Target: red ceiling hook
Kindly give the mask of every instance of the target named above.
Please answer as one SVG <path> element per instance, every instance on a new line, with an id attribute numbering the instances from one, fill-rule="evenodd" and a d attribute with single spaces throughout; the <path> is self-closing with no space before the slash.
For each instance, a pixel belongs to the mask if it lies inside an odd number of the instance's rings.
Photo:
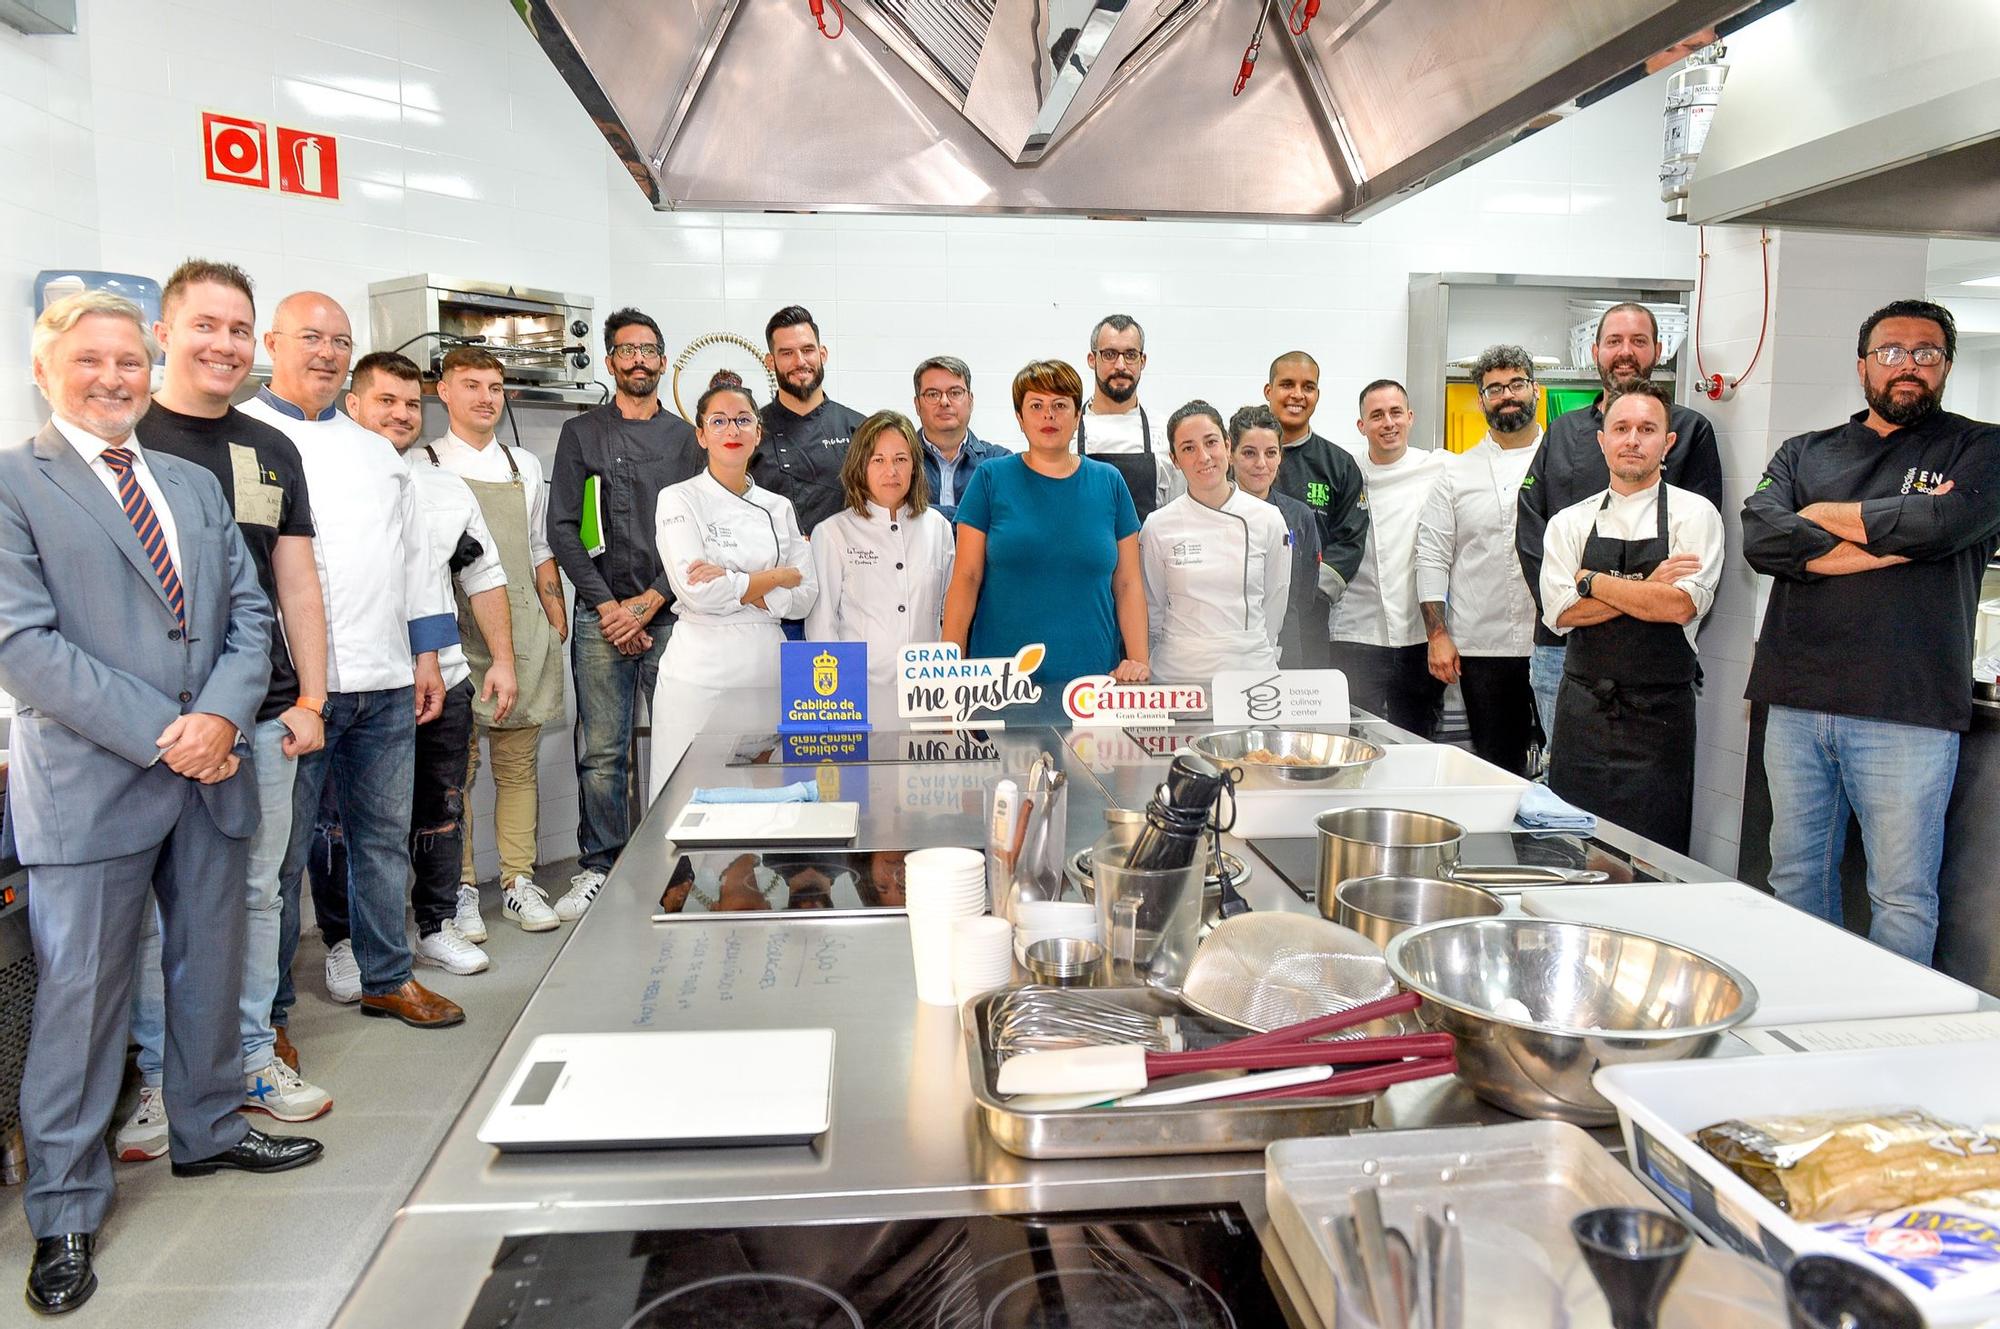
<path id="1" fill-rule="evenodd" d="M 845 32 L 845 16 L 839 0 L 808 0 L 809 8 L 815 20 L 820 34 L 830 40 L 839 38 Z M 831 7 L 837 21 L 833 30 L 829 31 L 826 16 L 826 12 Z"/>
<path id="2" fill-rule="evenodd" d="M 1303 36 L 1317 16 L 1321 6 L 1321 0 L 1293 0 L 1288 18 L 1288 25 L 1293 35 Z"/>

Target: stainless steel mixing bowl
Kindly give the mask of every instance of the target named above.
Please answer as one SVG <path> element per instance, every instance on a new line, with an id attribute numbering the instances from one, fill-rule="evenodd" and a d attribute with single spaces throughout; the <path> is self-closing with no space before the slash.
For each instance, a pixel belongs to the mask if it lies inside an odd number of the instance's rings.
<path id="1" fill-rule="evenodd" d="M 1758 997 L 1749 979 L 1731 967 L 1669 942 L 1611 928 L 1522 917 L 1456 919 L 1411 930 L 1389 942 L 1386 965 L 1399 983 L 1423 997 L 1420 1019 L 1457 1037 L 1458 1074 L 1480 1098 L 1519 1115 L 1597 1127 L 1615 1121 L 1615 1109 L 1593 1088 L 1592 1075 L 1601 1066 L 1668 1061 L 1699 1056 L 1724 1032 L 1752 1015 Z"/>
<path id="2" fill-rule="evenodd" d="M 1384 948 L 1395 936 L 1423 925 L 1449 919 L 1501 915 L 1505 904 L 1490 891 L 1465 883 L 1430 877 L 1398 875 L 1379 875 L 1348 879 L 1340 884 L 1333 894 L 1334 922 L 1357 931 Z"/>
<path id="3" fill-rule="evenodd" d="M 1357 787 L 1370 767 L 1384 756 L 1383 747 L 1348 735 L 1299 730 L 1251 728 L 1211 733 L 1191 740 L 1189 747 L 1218 764 L 1241 767 L 1247 783 L 1310 784 L 1327 788 Z M 1257 761 L 1251 754 L 1263 754 L 1286 761 Z"/>

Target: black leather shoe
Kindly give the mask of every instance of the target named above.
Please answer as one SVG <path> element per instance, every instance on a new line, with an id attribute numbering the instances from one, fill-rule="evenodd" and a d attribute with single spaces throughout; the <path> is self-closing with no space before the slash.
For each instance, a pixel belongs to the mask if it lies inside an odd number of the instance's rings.
<path id="1" fill-rule="evenodd" d="M 31 1308 L 44 1315 L 56 1315 L 74 1310 L 88 1300 L 98 1286 L 92 1263 L 94 1236 L 89 1233 L 69 1233 L 38 1239 L 26 1289 L 26 1299 Z"/>
<path id="2" fill-rule="evenodd" d="M 172 1175 L 179 1177 L 208 1175 L 223 1169 L 232 1169 L 255 1173 L 275 1173 L 303 1166 L 317 1159 L 324 1150 L 319 1140 L 301 1136 L 272 1136 L 252 1128 L 241 1141 L 227 1152 L 192 1162 L 174 1161 L 171 1166 Z"/>

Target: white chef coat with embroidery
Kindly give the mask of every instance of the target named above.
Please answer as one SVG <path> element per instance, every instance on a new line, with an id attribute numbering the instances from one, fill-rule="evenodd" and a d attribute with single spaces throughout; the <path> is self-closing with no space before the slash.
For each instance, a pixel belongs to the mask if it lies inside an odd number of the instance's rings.
<path id="1" fill-rule="evenodd" d="M 331 407 L 310 420 L 299 407 L 264 389 L 238 409 L 286 434 L 300 453 L 313 509 L 315 533 L 312 540 L 327 621 L 327 685 L 330 692 L 365 692 L 409 687 L 414 681 L 412 654 L 437 651 L 460 640 L 455 612 L 427 613 L 431 577 L 426 540 L 407 463 L 388 441 Z"/>
<path id="2" fill-rule="evenodd" d="M 1585 546 L 1592 531 L 1607 538 L 1628 541 L 1652 539 L 1658 532 L 1657 500 L 1664 487 L 1668 508 L 1668 556 L 1695 555 L 1701 562 L 1697 572 L 1672 584 L 1690 595 L 1696 615 L 1682 628 L 1692 649 L 1700 622 L 1712 606 L 1724 563 L 1723 522 L 1717 509 L 1701 494 L 1658 482 L 1632 495 L 1619 495 L 1607 489 L 1553 515 L 1545 532 L 1541 585 L 1544 620 L 1552 632 L 1566 636 L 1573 628 L 1556 624 L 1560 615 L 1581 599 L 1576 587 Z"/>
<path id="3" fill-rule="evenodd" d="M 506 448 L 496 438 L 483 448 L 478 448 L 449 431 L 432 445 L 445 468 L 468 480 L 509 485 L 515 477 L 508 460 L 518 469 L 527 506 L 530 566 L 537 567 L 555 557 L 546 539 L 548 490 L 539 459 L 522 447 Z"/>
<path id="4" fill-rule="evenodd" d="M 480 544 L 482 553 L 457 573 L 455 579 L 468 596 L 506 586 L 506 574 L 500 562 L 497 544 L 488 528 L 475 496 L 458 475 L 432 461 L 421 446 L 406 454 L 426 539 L 426 557 L 433 572 L 421 613 L 457 613 L 450 562 L 461 535 L 468 535 Z M 468 679 L 471 672 L 460 641 L 439 649 L 439 663 L 444 686 L 449 689 Z"/>
<path id="5" fill-rule="evenodd" d="M 817 585 L 811 554 L 790 500 L 754 484 L 743 495 L 733 493 L 706 471 L 662 491 L 657 506 L 656 527 L 660 555 L 675 592 L 675 627 L 661 661 L 659 676 L 716 688 L 775 685 L 778 666 L 776 643 L 784 638 L 780 621 L 806 615 L 817 597 Z M 782 566 L 800 569 L 801 585 L 768 591 L 763 608 L 741 603 L 752 573 Z M 694 586 L 688 572 L 699 561 L 724 567 L 724 575 Z"/>
<path id="6" fill-rule="evenodd" d="M 1531 443 L 1512 449 L 1502 448 L 1490 435 L 1464 453 L 1449 456 L 1419 515 L 1414 553 L 1417 601 L 1445 603 L 1449 633 L 1460 655 L 1476 657 L 1526 657 L 1532 653 L 1536 608 L 1523 575 L 1515 545 L 1519 489 L 1542 439 L 1539 430 Z"/>
<path id="7" fill-rule="evenodd" d="M 1148 611 L 1152 677 L 1165 681 L 1209 683 L 1218 671 L 1235 668 L 1276 669 L 1278 660 L 1278 640 L 1288 600 L 1291 577 L 1290 535 L 1278 508 L 1234 489 L 1219 510 L 1208 507 L 1190 494 L 1172 500 L 1147 517 L 1140 534 L 1140 554 Z"/>
<path id="8" fill-rule="evenodd" d="M 848 507 L 820 522 L 809 541 L 819 594 L 805 621 L 807 639 L 867 642 L 870 681 L 886 684 L 895 678 L 898 652 L 904 645 L 939 641 L 944 594 L 950 579 L 955 550 L 952 526 L 932 507 L 913 517 L 906 506 L 894 516 L 871 500 L 864 515 Z"/>
<path id="9" fill-rule="evenodd" d="M 1416 599 L 1415 550 L 1419 513 L 1444 467 L 1444 452 L 1411 447 L 1389 465 L 1378 464 L 1364 451 L 1357 460 L 1364 477 L 1370 530 L 1358 572 L 1335 607 L 1330 627 L 1330 639 L 1386 647 L 1402 647 L 1424 643 L 1426 637 Z"/>

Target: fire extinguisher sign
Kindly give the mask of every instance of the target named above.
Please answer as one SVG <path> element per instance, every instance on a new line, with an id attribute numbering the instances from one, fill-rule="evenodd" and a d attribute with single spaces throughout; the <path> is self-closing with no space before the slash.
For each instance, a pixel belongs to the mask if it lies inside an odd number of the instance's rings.
<path id="1" fill-rule="evenodd" d="M 280 126 L 275 129 L 274 144 L 277 161 L 278 188 L 282 192 L 337 201 L 340 196 L 336 139 L 332 135 Z"/>

